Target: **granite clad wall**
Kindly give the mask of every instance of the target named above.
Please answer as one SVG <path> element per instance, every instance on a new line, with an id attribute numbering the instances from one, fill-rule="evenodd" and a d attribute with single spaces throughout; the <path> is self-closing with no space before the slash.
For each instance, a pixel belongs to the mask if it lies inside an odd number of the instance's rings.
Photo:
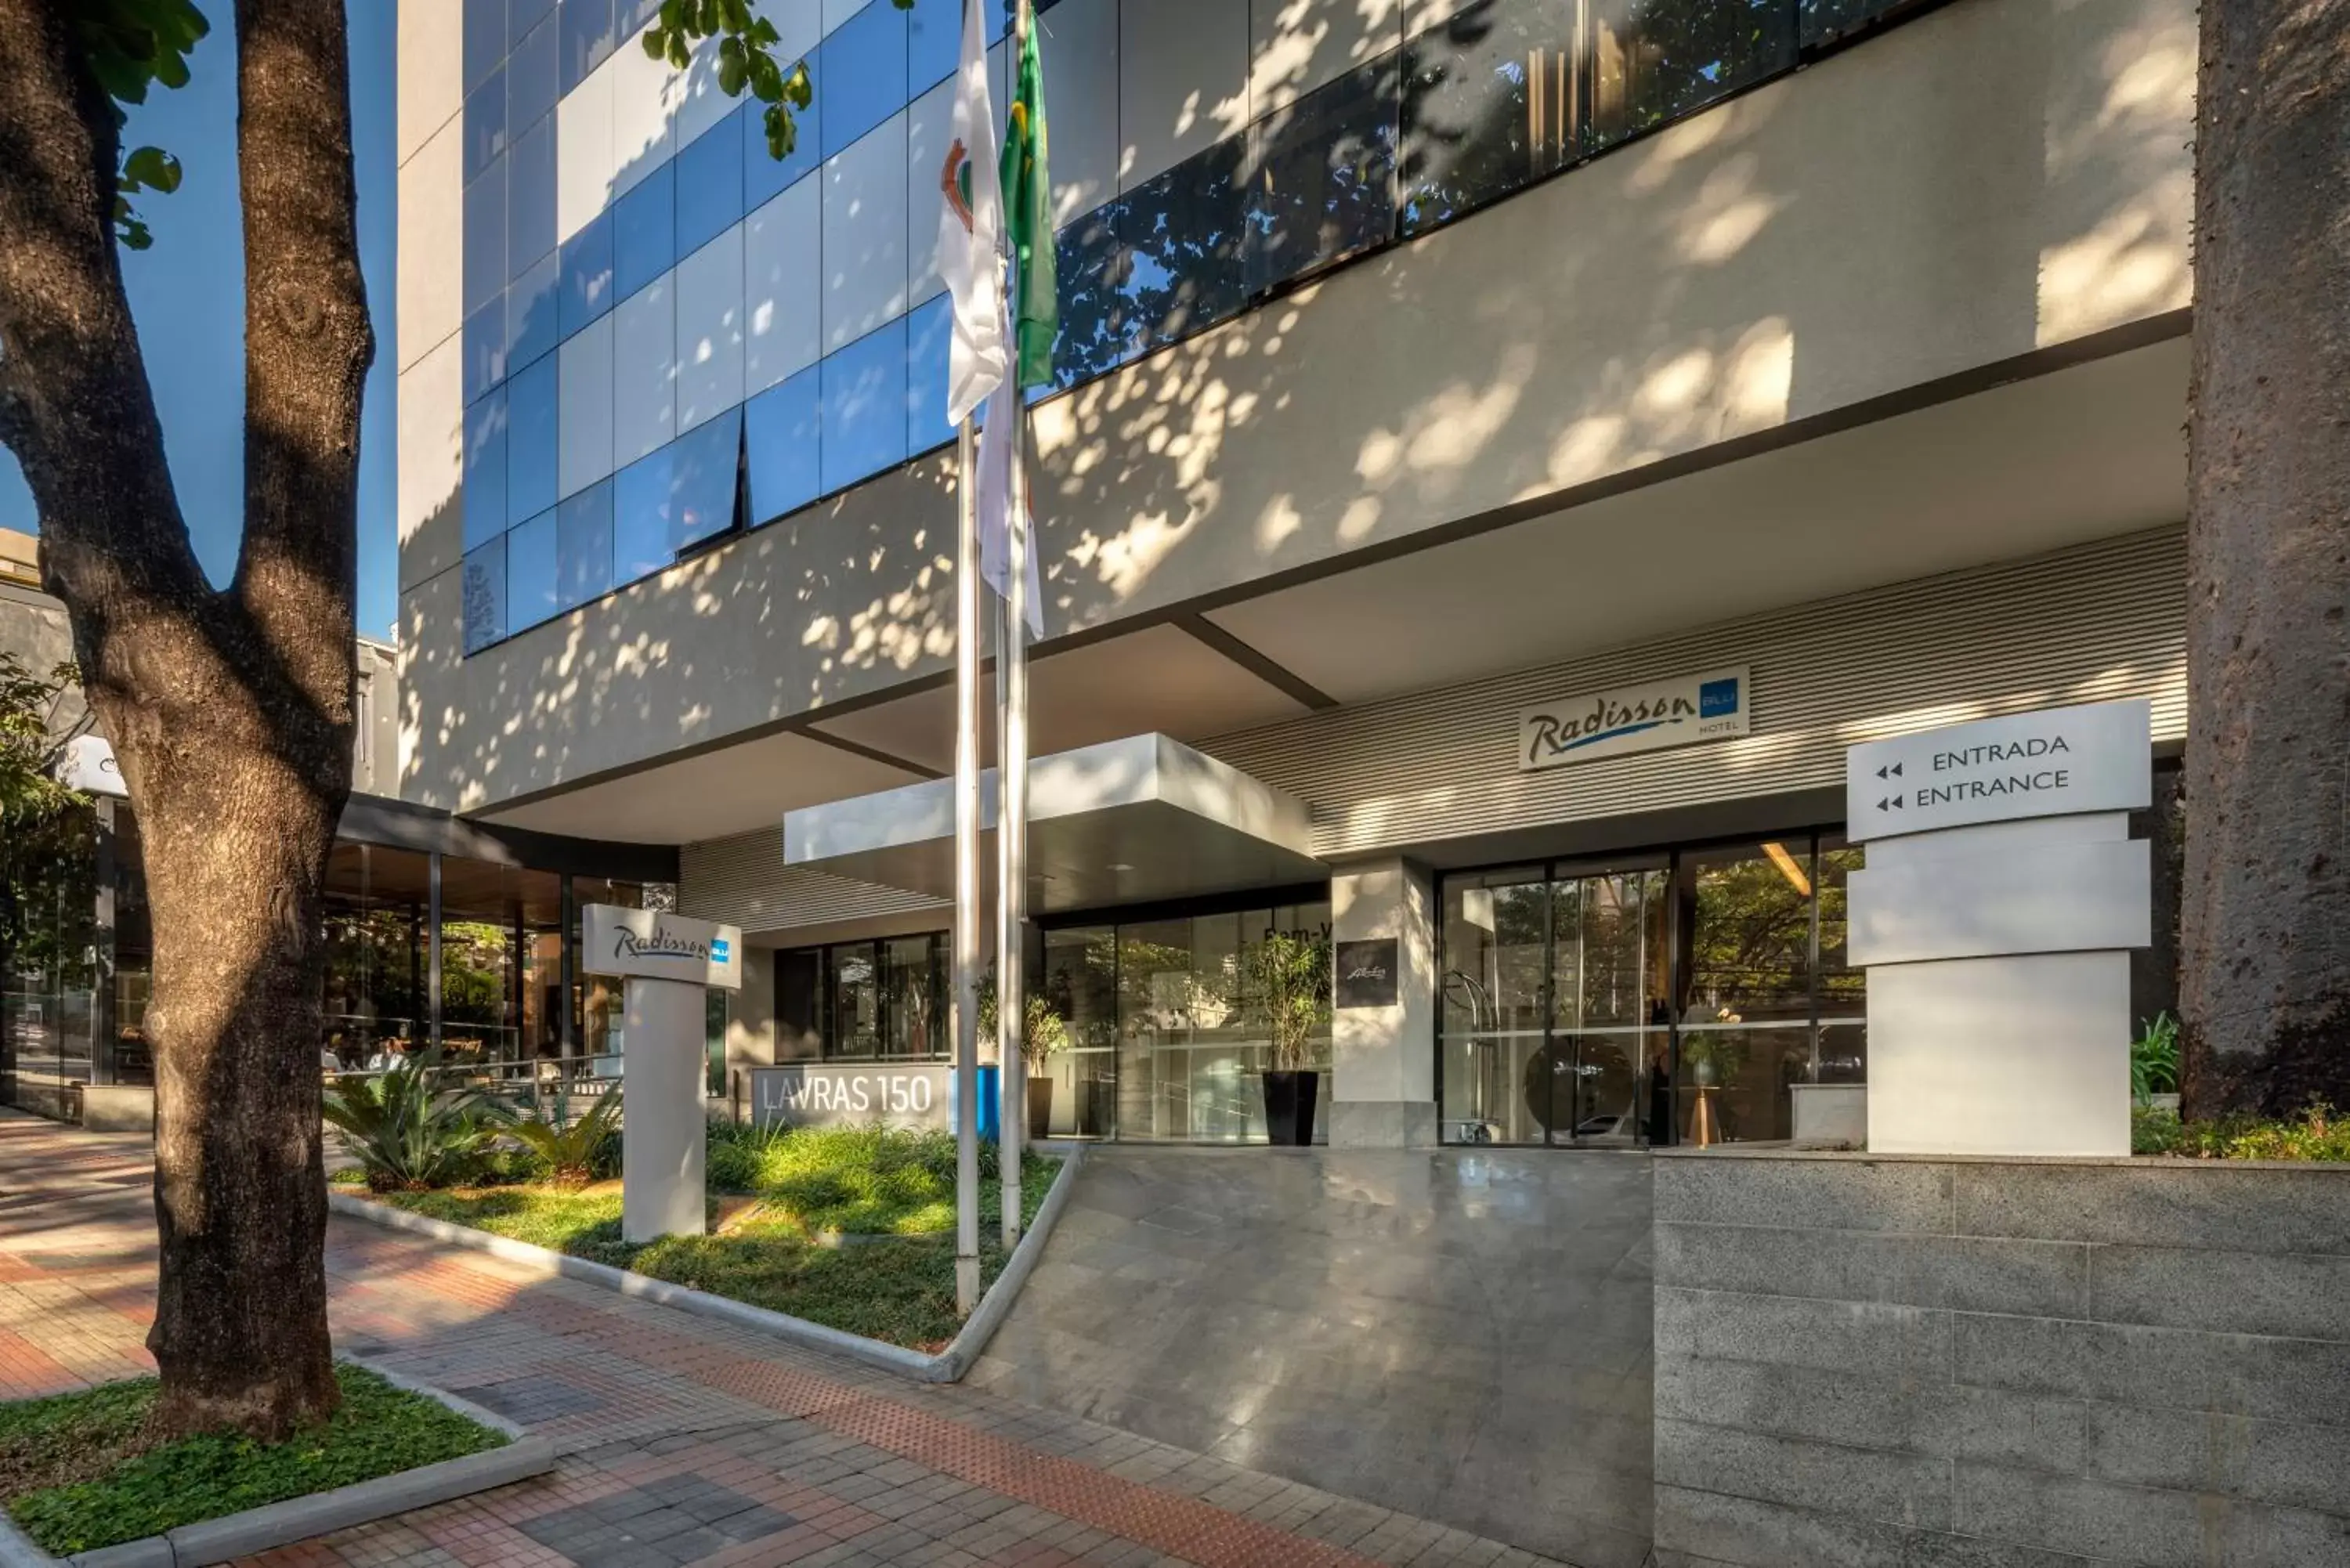
<path id="1" fill-rule="evenodd" d="M 2178 1568 L 2311 1568 L 2350 1563 L 2350 1168 L 2303 1166 L 1911 1158 L 1687 1150 L 1655 1159 L 1655 1526 L 1658 1568 L 2046 1568 L 2114 1563 Z"/>

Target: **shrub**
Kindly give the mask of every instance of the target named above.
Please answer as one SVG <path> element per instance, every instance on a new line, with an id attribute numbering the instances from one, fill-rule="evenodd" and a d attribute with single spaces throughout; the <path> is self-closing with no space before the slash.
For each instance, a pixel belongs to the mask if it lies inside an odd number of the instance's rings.
<path id="1" fill-rule="evenodd" d="M 2314 1104 L 2295 1117 L 2272 1120 L 2251 1116 L 2230 1116 L 2207 1122 L 2183 1123 L 2175 1112 L 2142 1106 L 2133 1112 L 2133 1152 L 2139 1155 L 2171 1156 L 2195 1158 L 2296 1161 L 2350 1161 L 2350 1120 L 2338 1117 L 2327 1106 Z"/>
<path id="2" fill-rule="evenodd" d="M 327 1122 L 340 1131 L 373 1191 L 416 1190 L 462 1182 L 477 1174 L 499 1129 L 512 1114 L 483 1090 L 466 1085 L 439 1086 L 441 1054 L 435 1049 L 410 1056 L 383 1075 L 338 1079 L 324 1094 L 321 1111 Z"/>
<path id="3" fill-rule="evenodd" d="M 2178 1021 L 2165 1010 L 2145 1026 L 2143 1034 L 2131 1044 L 2130 1065 L 2133 1100 L 2139 1106 L 2147 1105 L 2154 1095 L 2177 1093 L 2179 1079 L 2180 1055 Z"/>
<path id="4" fill-rule="evenodd" d="M 535 1172 L 557 1189 L 572 1189 L 618 1173 L 620 1162 L 619 1132 L 620 1094 L 615 1090 L 602 1094 L 584 1115 L 572 1116 L 567 1093 L 557 1093 L 545 1119 L 527 1116 L 516 1117 L 510 1129 L 534 1157 Z"/>

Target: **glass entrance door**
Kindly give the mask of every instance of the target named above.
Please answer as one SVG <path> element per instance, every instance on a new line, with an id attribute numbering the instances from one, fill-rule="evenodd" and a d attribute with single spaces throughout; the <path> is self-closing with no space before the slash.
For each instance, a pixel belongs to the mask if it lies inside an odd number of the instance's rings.
<path id="1" fill-rule="evenodd" d="M 1534 867 L 1447 879 L 1445 905 L 1447 971 L 1442 978 L 1443 1131 L 1447 1141 L 1633 1146 L 1647 1141 L 1650 1121 L 1669 1113 L 1669 902 L 1667 867 L 1661 858 L 1650 865 Z"/>

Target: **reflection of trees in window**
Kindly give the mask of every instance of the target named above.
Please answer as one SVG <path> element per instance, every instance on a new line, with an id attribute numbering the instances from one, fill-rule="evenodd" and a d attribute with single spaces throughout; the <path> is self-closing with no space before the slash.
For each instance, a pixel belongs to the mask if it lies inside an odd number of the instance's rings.
<path id="1" fill-rule="evenodd" d="M 1738 1012 L 1756 1022 L 1750 1010 L 1807 1009 L 1811 922 L 1810 899 L 1771 858 L 1756 856 L 1726 861 L 1699 862 L 1695 869 L 1695 905 L 1687 994 L 1690 1007 Z M 1690 1016 L 1685 1022 L 1711 1022 Z"/>
<path id="2" fill-rule="evenodd" d="M 1333 81 L 1257 122 L 1249 134 L 1245 281 L 1253 296 L 1386 241 L 1394 232 L 1399 57 L 1390 53 Z"/>

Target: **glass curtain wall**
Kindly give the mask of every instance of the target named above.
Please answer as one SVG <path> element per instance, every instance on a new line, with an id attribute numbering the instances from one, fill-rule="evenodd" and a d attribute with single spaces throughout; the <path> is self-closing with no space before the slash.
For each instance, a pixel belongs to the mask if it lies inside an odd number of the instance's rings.
<path id="1" fill-rule="evenodd" d="M 99 854 L 98 813 L 88 807 L 73 807 L 28 825 L 13 825 L 0 838 L 0 1087 L 9 1103 L 55 1115 L 63 1113 L 68 1094 L 92 1079 L 97 1064 L 102 940 L 99 923 Z"/>
<path id="2" fill-rule="evenodd" d="M 422 853 L 344 843 L 332 851 L 326 894 L 327 973 L 321 1066 L 328 1071 L 356 1072 L 380 1070 L 430 1038 L 428 977 L 430 857 Z"/>
<path id="3" fill-rule="evenodd" d="M 947 933 L 930 932 L 778 952 L 776 960 L 777 1017 L 781 1039 L 778 1059 L 876 1060 L 946 1060 L 952 1053 L 947 1028 L 949 962 Z"/>
<path id="4" fill-rule="evenodd" d="M 1866 1082 L 1865 975 L 1845 963 L 1845 887 L 1861 854 L 1833 836 L 1798 835 L 1597 866 L 1554 863 L 1449 877 L 1444 881 L 1439 1050 L 1443 1136 L 1448 1141 L 1619 1147 L 1790 1137 L 1796 1085 Z"/>

